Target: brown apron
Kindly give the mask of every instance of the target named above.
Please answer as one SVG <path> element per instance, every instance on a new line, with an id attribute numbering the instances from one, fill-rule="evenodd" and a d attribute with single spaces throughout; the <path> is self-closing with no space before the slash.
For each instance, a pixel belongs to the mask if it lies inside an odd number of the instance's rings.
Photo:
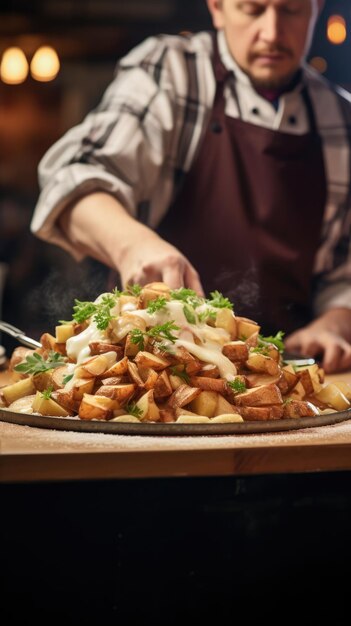
<path id="1" fill-rule="evenodd" d="M 307 92 L 304 96 L 310 119 L 310 133 L 298 135 L 269 130 L 225 115 L 223 90 L 228 74 L 215 47 L 214 66 L 217 88 L 212 115 L 197 156 L 174 203 L 158 229 L 159 234 L 183 252 L 199 272 L 206 295 L 217 289 L 232 300 L 236 314 L 256 319 L 265 334 L 283 330 L 287 333 L 307 323 L 311 317 L 310 307 L 314 256 L 318 247 L 326 198 L 326 183 L 321 144 Z"/>

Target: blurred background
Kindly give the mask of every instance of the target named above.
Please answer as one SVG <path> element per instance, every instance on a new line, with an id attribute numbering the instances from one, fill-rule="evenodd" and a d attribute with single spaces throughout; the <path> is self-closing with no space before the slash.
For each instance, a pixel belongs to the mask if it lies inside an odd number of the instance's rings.
<path id="1" fill-rule="evenodd" d="M 103 0 L 1 0 L 0 11 L 0 296 L 0 318 L 18 326 L 37 339 L 43 331 L 53 332 L 58 319 L 70 319 L 74 299 L 93 299 L 105 288 L 106 270 L 90 259 L 79 264 L 60 249 L 36 239 L 28 229 L 38 194 L 37 165 L 45 151 L 68 129 L 81 121 L 88 111 L 96 105 L 112 78 L 117 60 L 147 36 L 160 33 L 175 33 L 212 28 L 205 0 Z M 351 91 L 351 0 L 327 0 L 318 26 L 308 60 L 324 76 Z M 13 340 L 3 335 L 0 340 L 8 352 L 14 348 Z"/>

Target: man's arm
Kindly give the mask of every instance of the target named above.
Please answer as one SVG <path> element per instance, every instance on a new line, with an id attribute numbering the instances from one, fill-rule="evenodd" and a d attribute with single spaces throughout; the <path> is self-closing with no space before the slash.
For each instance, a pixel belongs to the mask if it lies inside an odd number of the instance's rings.
<path id="1" fill-rule="evenodd" d="M 62 214 L 59 220 L 59 224 L 65 235 L 77 250 L 84 255 L 89 255 L 119 272 L 123 286 L 132 283 L 144 284 L 155 281 L 162 281 L 168 284 L 171 288 L 188 287 L 203 295 L 203 290 L 197 272 L 187 259 L 173 246 L 162 239 L 153 231 L 130 216 L 120 203 L 112 195 L 97 192 L 83 197 L 75 203 L 73 207 L 68 207 Z"/>
<path id="2" fill-rule="evenodd" d="M 336 372 L 346 370 L 351 368 L 351 309 L 343 307 L 329 309 L 304 328 L 298 330 L 286 338 L 285 343 L 286 348 L 291 351 L 313 356 L 321 356 L 323 369 L 328 373 Z"/>

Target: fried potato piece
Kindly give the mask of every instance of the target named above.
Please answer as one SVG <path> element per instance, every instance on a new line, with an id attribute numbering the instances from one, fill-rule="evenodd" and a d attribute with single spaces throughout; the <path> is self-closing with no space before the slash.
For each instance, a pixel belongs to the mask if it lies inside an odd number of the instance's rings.
<path id="1" fill-rule="evenodd" d="M 319 415 L 319 411 L 317 407 L 312 403 L 307 401 L 290 400 L 292 401 L 287 401 L 284 405 L 284 410 L 283 417 L 290 418 L 298 418 Z"/>
<path id="2" fill-rule="evenodd" d="M 214 417 L 216 412 L 217 405 L 218 399 L 218 393 L 214 391 L 199 391 L 198 396 L 193 399 L 189 405 L 189 409 L 196 414 L 200 415 L 204 415 L 208 417 Z"/>
<path id="3" fill-rule="evenodd" d="M 30 395 L 19 398 L 10 404 L 6 409 L 15 412 L 27 414 L 33 414 L 33 407 L 32 407 L 35 396 L 35 394 Z"/>
<path id="4" fill-rule="evenodd" d="M 225 380 L 221 378 L 214 378 L 202 376 L 200 377 L 196 376 L 192 376 L 189 380 L 190 384 L 194 387 L 197 387 L 203 390 L 215 391 L 219 393 L 225 393 L 227 388 L 227 384 Z"/>
<path id="5" fill-rule="evenodd" d="M 237 413 L 229 413 L 227 414 L 220 414 L 210 419 L 211 423 L 239 423 L 244 421 L 242 417 L 242 416 Z"/>
<path id="6" fill-rule="evenodd" d="M 254 334 L 258 334 L 261 328 L 258 323 L 248 318 L 240 316 L 236 316 L 237 328 L 237 335 L 239 339 L 246 340 Z"/>
<path id="7" fill-rule="evenodd" d="M 116 406 L 116 402 L 113 400 L 105 396 L 86 394 L 85 393 L 79 407 L 79 415 L 80 419 L 89 420 L 97 419 L 98 420 L 110 420 L 113 416 L 113 411 Z"/>
<path id="8" fill-rule="evenodd" d="M 75 335 L 75 332 L 74 323 L 68 323 L 70 324 L 65 324 L 57 325 L 55 328 L 55 342 L 61 344 L 66 343 L 66 341 L 70 338 Z"/>
<path id="9" fill-rule="evenodd" d="M 32 405 L 33 412 L 38 413 L 42 415 L 49 416 L 64 417 L 68 417 L 69 415 L 68 411 L 59 404 L 53 399 L 44 397 L 40 391 L 37 391 L 34 397 Z"/>
<path id="10" fill-rule="evenodd" d="M 284 407 L 282 403 L 281 405 L 261 406 L 243 406 L 237 409 L 245 421 L 262 421 L 282 419 L 284 412 Z"/>
<path id="11" fill-rule="evenodd" d="M 228 308 L 221 308 L 217 312 L 215 323 L 215 327 L 224 329 L 230 336 L 232 340 L 236 339 L 237 335 L 237 321 L 233 313 L 233 311 Z"/>
<path id="12" fill-rule="evenodd" d="M 173 392 L 168 401 L 167 405 L 172 408 L 181 407 L 185 406 L 193 401 L 201 392 L 200 388 L 191 387 L 185 384 L 182 384 Z"/>
<path id="13" fill-rule="evenodd" d="M 245 364 L 248 369 L 255 372 L 260 372 L 269 374 L 270 376 L 274 376 L 280 373 L 279 365 L 277 361 L 268 356 L 264 355 L 265 354 L 251 352 Z"/>
<path id="14" fill-rule="evenodd" d="M 160 417 L 160 410 L 155 402 L 153 390 L 149 390 L 136 402 L 136 406 L 140 413 L 137 417 L 142 421 L 150 421 L 155 422 L 159 421 Z"/>
<path id="15" fill-rule="evenodd" d="M 231 361 L 241 363 L 247 361 L 249 354 L 249 349 L 247 345 L 244 341 L 239 340 L 233 341 L 224 345 L 222 349 L 222 353 Z"/>
<path id="16" fill-rule="evenodd" d="M 151 368 L 157 371 L 162 370 L 166 368 L 170 365 L 170 362 L 163 358 L 161 358 L 149 352 L 143 351 L 139 351 L 135 357 L 134 362 L 137 364 L 138 368 Z"/>
<path id="17" fill-rule="evenodd" d="M 88 378 L 98 376 L 100 376 L 110 370 L 115 363 L 117 355 L 114 351 L 112 352 L 108 352 L 104 354 L 96 355 L 84 362 L 76 368 L 76 375 L 81 378 Z"/>
<path id="18" fill-rule="evenodd" d="M 327 383 L 319 392 L 315 394 L 315 397 L 326 405 L 338 411 L 343 411 L 349 409 L 351 405 L 351 403 L 339 388 L 333 383 Z"/>
<path id="19" fill-rule="evenodd" d="M 18 399 L 27 396 L 31 395 L 36 393 L 36 389 L 31 377 L 25 378 L 6 386 L 2 388 L 2 394 L 8 406 Z"/>
<path id="20" fill-rule="evenodd" d="M 128 402 L 135 392 L 136 386 L 135 384 L 123 384 L 121 385 L 103 385 L 99 387 L 98 392 L 99 396 L 105 396 L 115 401 L 119 406 L 124 404 Z"/>
<path id="21" fill-rule="evenodd" d="M 255 406 L 270 405 L 283 404 L 282 394 L 276 384 L 273 383 L 249 389 L 242 393 L 235 395 L 234 400 L 236 406 L 248 406 L 252 407 Z"/>
<path id="22" fill-rule="evenodd" d="M 201 415 L 196 415 L 194 416 L 181 414 L 177 419 L 176 422 L 178 424 L 193 424 L 210 423 L 211 421 L 209 417 Z"/>

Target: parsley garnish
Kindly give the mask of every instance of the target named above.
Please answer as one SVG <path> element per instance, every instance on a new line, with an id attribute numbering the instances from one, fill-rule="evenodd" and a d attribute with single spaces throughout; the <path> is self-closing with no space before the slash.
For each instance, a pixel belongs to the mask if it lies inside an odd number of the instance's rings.
<path id="1" fill-rule="evenodd" d="M 74 313 L 72 318 L 79 323 L 80 323 L 92 317 L 96 323 L 97 328 L 100 330 L 105 330 L 113 317 L 110 313 L 110 309 L 114 307 L 116 303 L 115 296 L 111 294 L 107 294 L 102 297 L 101 302 L 97 303 L 89 302 L 83 302 L 76 299 L 73 309 Z"/>
<path id="2" fill-rule="evenodd" d="M 240 379 L 236 379 L 232 381 L 228 381 L 227 384 L 234 393 L 241 393 L 245 391 L 246 391 L 246 386 L 244 382 L 243 383 Z"/>
<path id="3" fill-rule="evenodd" d="M 145 333 L 150 337 L 159 338 L 169 341 L 173 343 L 177 340 L 176 336 L 172 335 L 172 331 L 180 330 L 180 327 L 175 324 L 174 321 L 169 321 L 162 325 L 157 325 L 152 328 Z"/>
<path id="4" fill-rule="evenodd" d="M 97 305 L 91 302 L 85 302 L 75 299 L 75 304 L 73 308 L 74 313 L 73 314 L 73 318 L 76 322 L 80 323 L 88 319 L 95 313 L 97 309 Z"/>
<path id="5" fill-rule="evenodd" d="M 15 370 L 22 373 L 31 374 L 36 374 L 40 372 L 45 372 L 51 369 L 59 367 L 65 365 L 66 361 L 63 356 L 59 353 L 53 351 L 49 351 L 47 359 L 44 359 L 40 354 L 35 352 L 32 354 L 27 356 L 25 360 L 19 364 L 14 367 L 14 371 Z"/>
<path id="6" fill-rule="evenodd" d="M 172 374 L 180 378 L 187 384 L 191 383 L 190 382 L 190 378 L 186 371 L 177 369 L 177 366 L 174 366 L 170 368 Z"/>
<path id="7" fill-rule="evenodd" d="M 49 400 L 50 399 L 54 388 L 52 387 L 54 386 L 49 386 L 49 387 L 41 392 L 41 397 L 47 400 Z"/>
<path id="8" fill-rule="evenodd" d="M 65 385 L 73 378 L 74 374 L 72 373 L 73 374 L 66 375 L 62 380 L 63 385 Z"/>
<path id="9" fill-rule="evenodd" d="M 132 285 L 128 285 L 127 284 L 126 289 L 123 293 L 126 295 L 128 295 L 139 296 L 142 290 L 142 287 L 138 284 L 134 284 Z"/>
<path id="10" fill-rule="evenodd" d="M 210 309 L 206 309 L 206 310 L 200 313 L 197 313 L 199 322 L 205 322 L 209 319 L 211 320 L 215 320 L 217 315 L 216 311 L 214 311 Z"/>
<path id="11" fill-rule="evenodd" d="M 199 299 L 199 298 L 194 290 L 189 289 L 185 288 L 180 288 L 175 290 L 171 290 L 170 295 L 171 295 L 171 299 L 176 300 L 187 302 L 189 298 L 194 298 Z"/>
<path id="12" fill-rule="evenodd" d="M 149 302 L 147 309 L 148 313 L 152 314 L 166 307 L 167 301 L 167 299 L 163 296 L 161 296 L 156 299 Z"/>
<path id="13" fill-rule="evenodd" d="M 145 333 L 139 329 L 133 329 L 130 333 L 129 335 L 131 343 L 134 344 L 138 345 L 138 346 L 140 350 L 144 350 L 145 345 L 145 341 L 144 337 Z"/>
<path id="14" fill-rule="evenodd" d="M 223 296 L 220 292 L 216 290 L 210 293 L 211 299 L 207 300 L 207 303 L 213 307 L 218 308 L 227 308 L 231 310 L 233 310 L 233 305 L 229 300 L 229 299 Z"/>
<path id="15" fill-rule="evenodd" d="M 269 336 L 265 337 L 259 334 L 258 339 L 259 345 L 263 344 L 268 343 L 275 345 L 281 353 L 284 351 L 284 345 L 283 338 L 285 334 L 283 331 L 278 331 L 276 335 L 274 336 Z"/>
<path id="16" fill-rule="evenodd" d="M 252 353 L 256 353 L 261 354 L 265 356 L 269 356 L 269 346 L 262 344 L 259 345 L 255 347 L 250 350 Z"/>
<path id="17" fill-rule="evenodd" d="M 162 325 L 157 325 L 149 330 L 144 332 L 139 329 L 133 329 L 130 333 L 130 339 L 131 343 L 138 345 L 140 350 L 144 350 L 145 344 L 145 338 L 150 337 L 155 338 L 157 342 L 157 340 L 165 340 L 174 343 L 178 337 L 172 335 L 172 331 L 179 330 L 181 329 L 175 325 L 174 321 L 170 321 Z M 160 342 L 159 348 L 165 351 L 170 349 L 167 346 Z"/>
<path id="18" fill-rule="evenodd" d="M 186 304 L 184 304 L 183 308 L 183 312 L 186 319 L 190 324 L 196 324 L 196 317 L 194 312 L 190 306 Z"/>
<path id="19" fill-rule="evenodd" d="M 124 407 L 128 414 L 132 415 L 135 417 L 140 418 L 143 412 L 142 411 L 135 403 L 131 402 L 132 403 L 127 403 Z"/>

